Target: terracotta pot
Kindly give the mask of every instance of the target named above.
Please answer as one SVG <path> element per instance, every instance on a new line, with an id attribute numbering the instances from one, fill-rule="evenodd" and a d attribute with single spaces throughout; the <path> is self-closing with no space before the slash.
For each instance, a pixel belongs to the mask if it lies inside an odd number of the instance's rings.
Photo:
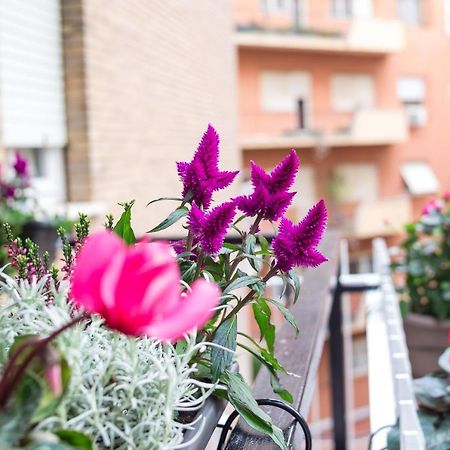
<path id="1" fill-rule="evenodd" d="M 420 377 L 439 369 L 438 362 L 438 358 L 449 345 L 448 341 L 450 326 L 450 320 L 438 320 L 433 317 L 414 313 L 410 313 L 403 320 L 405 332 L 413 374 L 414 377 Z"/>

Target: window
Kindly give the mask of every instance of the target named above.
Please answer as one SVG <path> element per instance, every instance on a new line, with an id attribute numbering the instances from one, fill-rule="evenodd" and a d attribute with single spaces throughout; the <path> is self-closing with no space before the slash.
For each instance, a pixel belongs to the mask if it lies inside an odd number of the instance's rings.
<path id="1" fill-rule="evenodd" d="M 450 0 L 444 0 L 444 25 L 446 33 L 450 35 Z"/>
<path id="2" fill-rule="evenodd" d="M 352 17 L 353 8 L 353 0 L 331 0 L 331 11 L 332 17 L 339 19 L 346 19 Z"/>
<path id="3" fill-rule="evenodd" d="M 300 220 L 305 216 L 312 204 L 314 204 L 318 199 L 316 188 L 316 174 L 313 166 L 303 165 L 297 177 L 293 190 L 300 193 L 294 197 L 293 206 L 298 214 L 297 219 Z"/>
<path id="4" fill-rule="evenodd" d="M 31 184 L 35 191 L 35 195 L 42 207 L 46 207 L 63 202 L 65 199 L 65 170 L 63 154 L 60 148 L 21 148 L 16 147 L 8 149 L 8 158 L 14 159 L 14 150 L 18 150 L 28 159 L 31 178 Z"/>
<path id="5" fill-rule="evenodd" d="M 335 110 L 339 112 L 353 112 L 358 109 L 365 108 L 369 108 L 374 106 L 374 85 L 373 78 L 369 75 L 337 74 L 332 76 L 331 84 L 332 98 L 332 105 Z"/>
<path id="6" fill-rule="evenodd" d="M 426 161 L 411 161 L 401 165 L 401 174 L 408 190 L 413 195 L 423 195 L 434 194 L 439 191 L 440 186 L 437 178 L 431 166 Z"/>
<path id="7" fill-rule="evenodd" d="M 397 0 L 398 18 L 407 24 L 416 26 L 421 24 L 422 20 L 422 9 L 421 0 Z"/>
<path id="8" fill-rule="evenodd" d="M 424 126 L 427 121 L 427 111 L 424 105 L 426 90 L 426 86 L 424 80 L 419 77 L 400 77 L 397 82 L 397 95 L 399 99 L 404 105 L 409 124 L 412 127 Z"/>
<path id="9" fill-rule="evenodd" d="M 366 202 L 376 200 L 378 196 L 378 171 L 376 165 L 369 163 L 355 164 L 338 164 L 334 170 L 334 181 L 333 186 L 335 195 L 337 200 L 344 203 L 351 202 Z"/>
<path id="10" fill-rule="evenodd" d="M 261 107 L 263 111 L 275 113 L 294 113 L 298 115 L 298 123 L 300 128 L 305 128 L 310 125 L 309 121 L 311 108 L 311 78 L 309 73 L 303 72 L 292 72 L 266 71 L 261 74 Z"/>
<path id="11" fill-rule="evenodd" d="M 262 3 L 262 8 L 266 13 L 273 14 L 291 14 L 293 11 L 293 2 L 297 0 L 262 0 L 261 5 Z"/>
<path id="12" fill-rule="evenodd" d="M 0 86 L 0 128 L 2 132 L 2 144 L 9 150 L 16 148 L 22 151 L 30 159 L 33 178 L 32 182 L 35 187 L 40 201 L 64 200 L 65 190 L 63 149 L 67 142 L 65 114 L 64 79 L 61 41 L 60 0 L 47 0 L 19 2 L 15 0 L 0 0 Z"/>

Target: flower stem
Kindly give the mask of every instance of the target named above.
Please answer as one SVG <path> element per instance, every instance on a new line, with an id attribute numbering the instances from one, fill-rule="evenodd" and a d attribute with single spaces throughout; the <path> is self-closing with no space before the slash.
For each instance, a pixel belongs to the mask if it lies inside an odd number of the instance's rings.
<path id="1" fill-rule="evenodd" d="M 251 302 L 256 292 L 252 290 L 230 311 L 230 313 L 223 318 L 217 327 L 218 328 L 227 320 L 238 313 L 241 309 Z M 269 271 L 262 280 L 265 283 L 271 278 L 278 272 L 278 268 L 275 264 Z"/>
<path id="2" fill-rule="evenodd" d="M 76 317 L 55 331 L 45 338 L 35 341 L 28 340 L 19 346 L 10 358 L 0 381 L 0 410 L 2 410 L 6 405 L 11 395 L 27 369 L 31 363 L 43 350 L 47 345 L 63 332 L 76 324 L 85 318 L 85 314 Z M 34 349 L 33 349 L 15 371 L 14 366 L 21 353 L 30 345 L 35 345 Z"/>

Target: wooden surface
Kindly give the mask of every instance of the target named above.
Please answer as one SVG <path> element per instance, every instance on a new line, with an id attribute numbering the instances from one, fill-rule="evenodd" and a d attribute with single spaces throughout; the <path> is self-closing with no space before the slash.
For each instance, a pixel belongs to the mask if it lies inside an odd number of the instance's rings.
<path id="1" fill-rule="evenodd" d="M 339 236 L 337 232 L 329 230 L 326 235 L 320 247 L 321 251 L 328 257 L 329 261 L 318 268 L 305 270 L 303 277 L 300 299 L 291 309 L 297 320 L 301 334 L 296 338 L 295 331 L 288 323 L 284 323 L 277 334 L 276 349 L 276 356 L 291 375 L 281 375 L 282 385 L 289 390 L 294 398 L 293 406 L 306 418 L 308 413 L 315 385 L 316 376 L 327 330 L 331 306 L 330 286 L 337 273 L 338 260 Z M 278 449 L 271 439 L 259 434 L 248 426 L 240 419 L 226 447 L 227 450 L 247 449 L 270 450 Z M 282 429 L 291 448 L 299 449 L 302 438 L 302 430 L 295 426 L 290 415 L 278 409 L 270 408 L 265 408 L 275 424 Z M 254 391 L 256 398 L 278 398 L 271 388 L 268 374 L 266 370 L 262 368 L 255 382 Z"/>

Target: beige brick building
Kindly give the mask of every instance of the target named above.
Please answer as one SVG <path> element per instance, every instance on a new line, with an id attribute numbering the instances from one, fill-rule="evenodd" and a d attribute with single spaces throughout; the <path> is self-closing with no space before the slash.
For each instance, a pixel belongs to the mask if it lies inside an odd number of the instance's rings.
<path id="1" fill-rule="evenodd" d="M 176 173 L 175 160 L 189 160 L 208 123 L 212 123 L 221 135 L 221 163 L 223 167 L 238 168 L 240 164 L 236 136 L 236 61 L 232 38 L 232 12 L 229 0 L 209 0 L 157 2 L 142 0 L 121 1 L 117 0 L 30 0 L 29 5 L 15 12 L 14 19 L 25 27 L 34 11 L 46 9 L 54 15 L 42 14 L 40 26 L 59 35 L 59 54 L 56 49 L 54 61 L 60 61 L 63 68 L 60 85 L 63 89 L 65 138 L 56 143 L 64 153 L 64 198 L 70 202 L 93 202 L 106 211 L 117 211 L 116 202 L 137 199 L 133 218 L 139 233 L 146 232 L 171 210 L 174 204 L 159 204 L 145 209 L 146 202 L 156 197 L 179 195 L 180 185 Z M 35 141 L 23 146 L 18 139 L 0 145 L 7 150 L 14 147 L 37 148 L 32 153 L 35 158 L 45 157 L 44 129 Z M 8 10 L 14 9 L 14 1 L 0 0 Z M 4 108 L 1 122 L 10 112 Z M 55 22 L 55 11 L 59 12 L 60 22 Z M 31 39 L 28 45 L 30 54 L 34 49 Z M 25 80 L 21 87 L 25 90 L 29 88 Z M 43 51 L 46 37 L 42 35 Z M 35 121 L 39 127 L 39 117 Z"/>

